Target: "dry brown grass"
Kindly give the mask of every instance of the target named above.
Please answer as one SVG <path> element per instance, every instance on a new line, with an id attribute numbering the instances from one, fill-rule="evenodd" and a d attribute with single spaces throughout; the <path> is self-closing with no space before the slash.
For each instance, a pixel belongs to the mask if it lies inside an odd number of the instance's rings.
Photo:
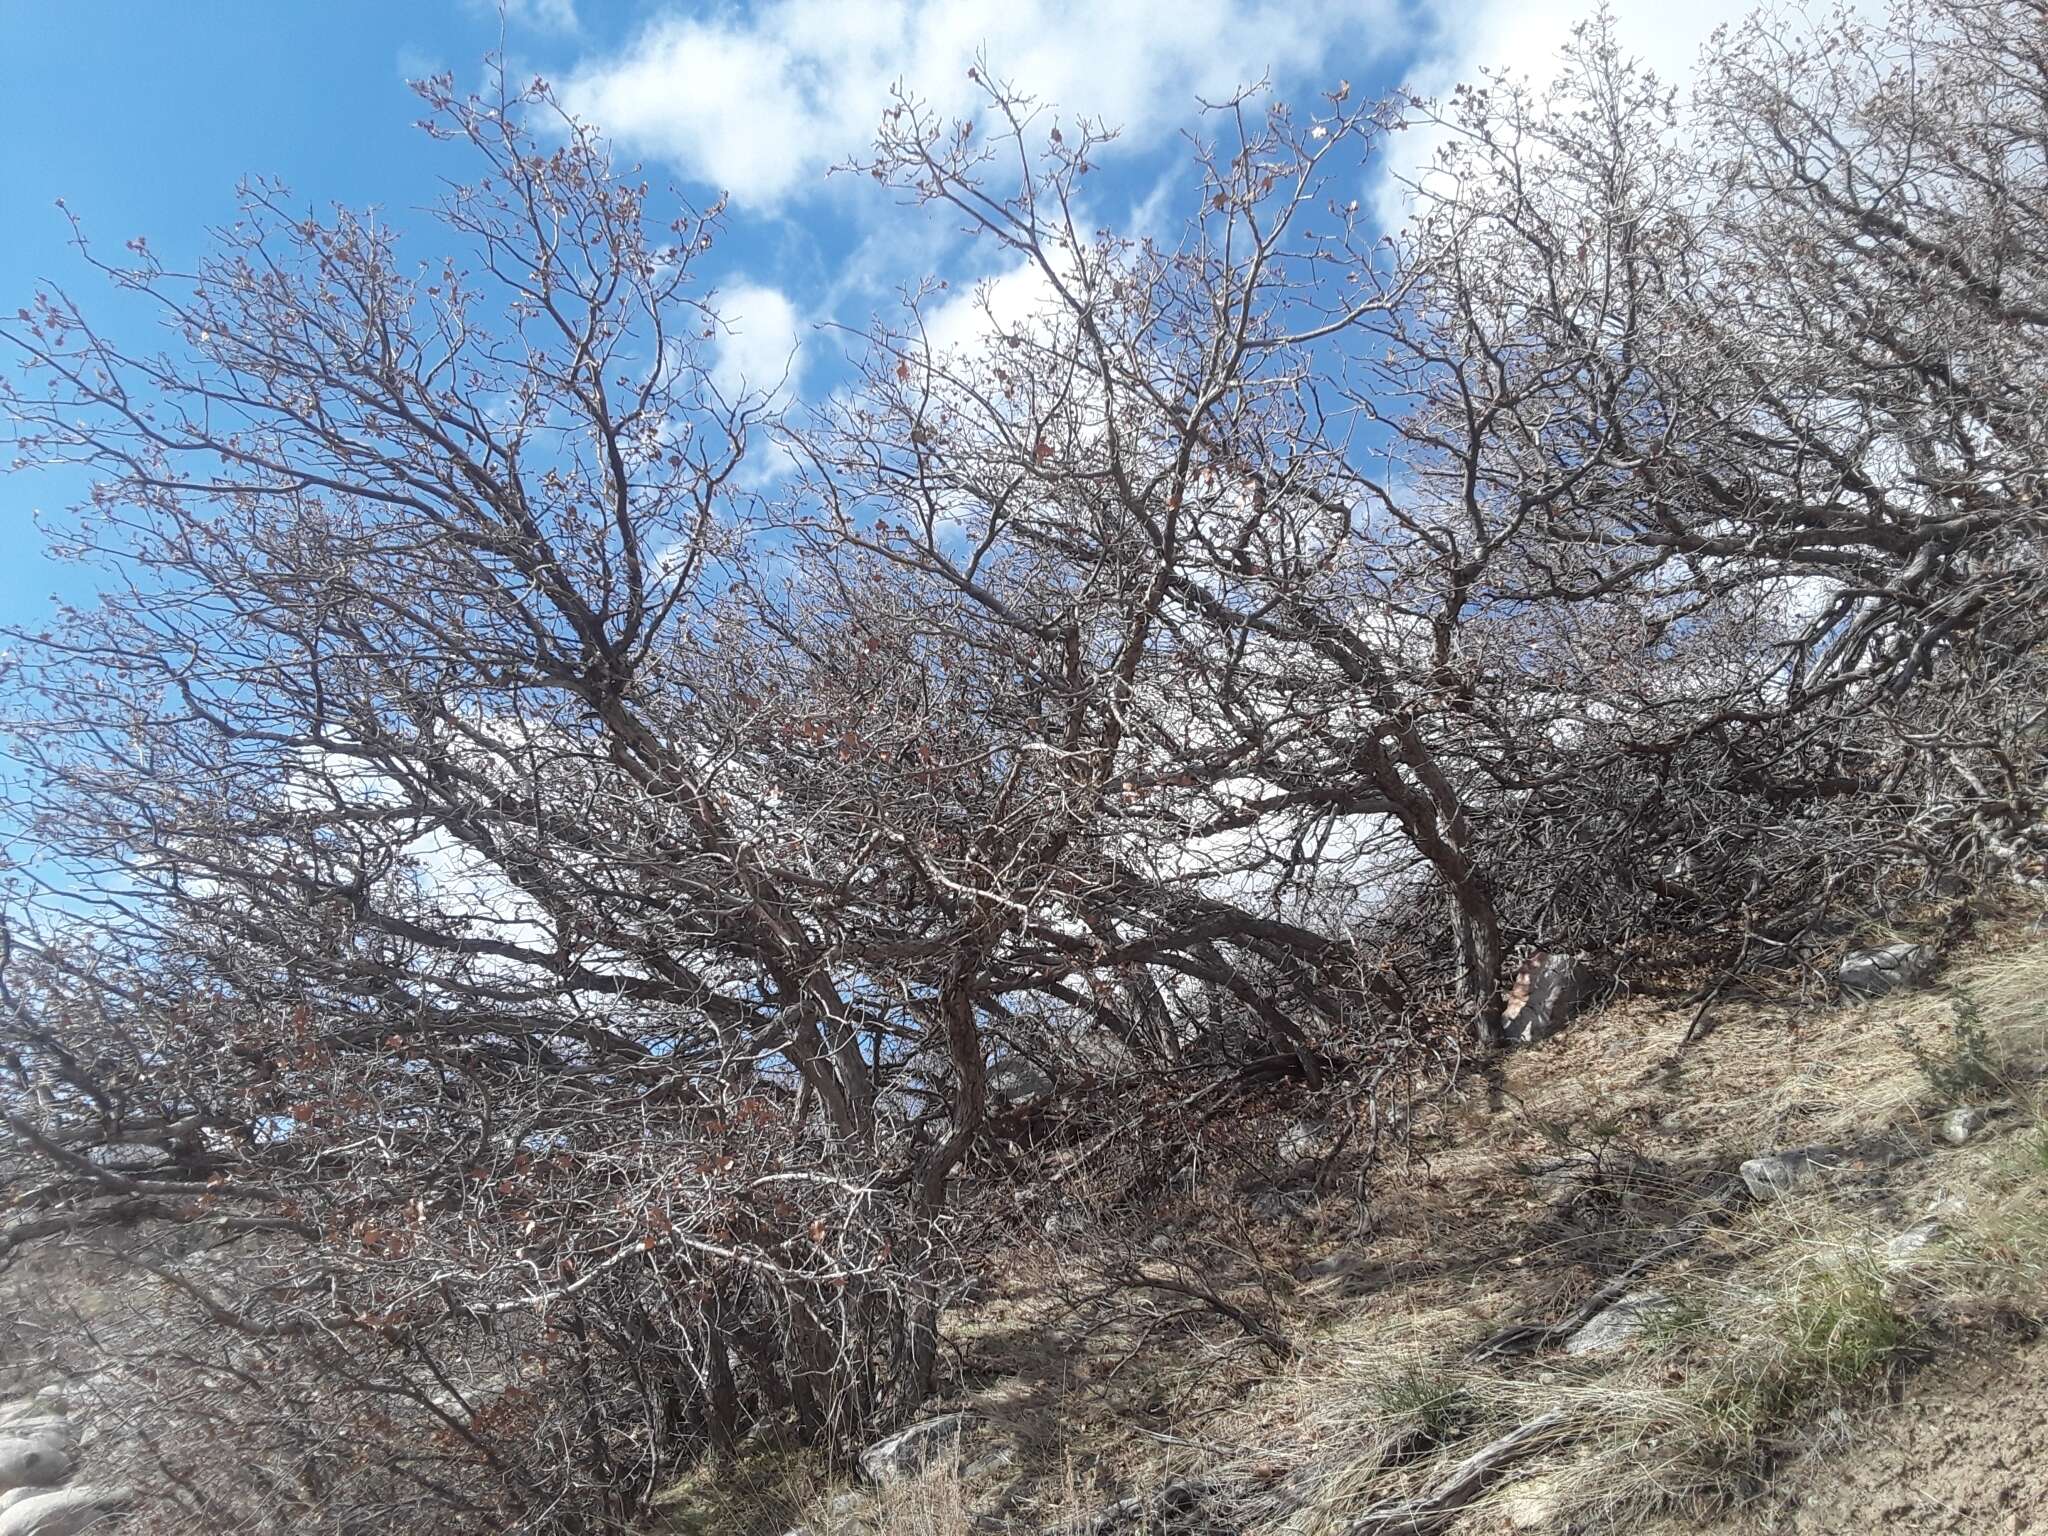
<path id="1" fill-rule="evenodd" d="M 1029 1245 L 1004 1264 L 997 1294 L 957 1320 L 962 1380 L 941 1406 L 975 1409 L 1017 1458 L 997 1476 L 969 1481 L 953 1470 L 871 1497 L 835 1525 L 815 1499 L 802 1519 L 813 1531 L 965 1533 L 976 1511 L 1005 1510 L 1022 1530 L 1049 1526 L 1109 1497 L 1191 1473 L 1256 1487 L 1313 1486 L 1304 1506 L 1244 1529 L 1293 1536 L 1336 1532 L 1367 1503 L 1424 1487 L 1485 1439 L 1548 1408 L 1568 1412 L 1569 1442 L 1494 1487 L 1458 1529 L 1623 1528 L 1670 1517 L 1678 1530 L 1750 1495 L 1787 1454 L 1846 1437 L 1885 1380 L 1938 1363 L 1957 1331 L 2001 1308 L 2039 1311 L 2048 1290 L 2048 1141 L 2038 1093 L 2048 1058 L 2048 937 L 2017 922 L 1981 942 L 1925 988 L 1855 1009 L 1786 1001 L 1727 1002 L 1708 1036 L 1679 1050 L 1689 1011 L 1633 998 L 1580 1021 L 1558 1042 L 1509 1057 L 1497 1108 L 1478 1087 L 1433 1109 L 1371 1212 L 1325 1209 L 1322 1229 L 1366 1234 L 1332 1246 L 1303 1225 L 1260 1228 L 1193 1205 L 1172 1224 L 1185 1242 L 1211 1245 L 1210 1274 L 1270 1309 L 1301 1349 L 1277 1369 L 1211 1317 L 1164 1330 L 1142 1305 L 1085 1317 L 1066 1306 L 1097 1235 Z M 1605 1354 L 1471 1362 L 1470 1347 L 1510 1321 L 1561 1317 L 1682 1219 L 1726 1195 L 1730 1169 L 1751 1155 L 1803 1144 L 1845 1148 L 1844 1164 L 1795 1196 L 1761 1205 L 1730 1200 L 1696 1246 L 1641 1279 L 1672 1299 L 1635 1346 Z M 1987 1074 L 1982 1098 L 2007 1106 L 1986 1133 L 1958 1149 L 1933 1134 L 1953 1100 L 1934 1088 L 1929 1070 L 1960 1061 Z M 1945 1211 L 1942 1237 L 1903 1259 L 1886 1245 L 1933 1210 Z"/>

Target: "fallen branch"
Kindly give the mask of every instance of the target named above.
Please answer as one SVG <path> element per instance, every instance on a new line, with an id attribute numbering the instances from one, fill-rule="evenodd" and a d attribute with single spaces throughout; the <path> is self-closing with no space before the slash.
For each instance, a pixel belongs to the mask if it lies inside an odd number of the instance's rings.
<path id="1" fill-rule="evenodd" d="M 1514 1465 L 1538 1451 L 1559 1429 L 1567 1418 L 1564 1410 L 1552 1410 L 1500 1436 L 1458 1464 L 1442 1482 L 1418 1496 L 1377 1502 L 1344 1529 L 1344 1536 L 1426 1536 L 1449 1525 L 1455 1517 Z"/>
<path id="2" fill-rule="evenodd" d="M 1547 1324 L 1526 1322 L 1513 1324 L 1488 1338 L 1472 1349 L 1468 1358 L 1477 1361 L 1508 1355 L 1532 1353 L 1562 1342 L 1599 1312 L 1621 1298 L 1634 1280 L 1644 1271 L 1679 1255 L 1697 1243 L 1707 1231 L 1711 1212 L 1702 1212 L 1690 1217 L 1671 1230 L 1673 1234 L 1667 1241 L 1641 1256 L 1591 1294 L 1579 1307 L 1561 1319 Z"/>

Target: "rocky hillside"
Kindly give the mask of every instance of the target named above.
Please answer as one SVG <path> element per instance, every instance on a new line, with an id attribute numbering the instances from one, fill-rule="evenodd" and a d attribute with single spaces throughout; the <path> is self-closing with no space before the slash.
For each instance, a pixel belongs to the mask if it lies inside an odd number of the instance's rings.
<path id="1" fill-rule="evenodd" d="M 1004 1255 L 961 1320 L 948 1389 L 927 1418 L 836 1475 L 764 1444 L 669 1494 L 670 1531 L 863 1532 L 1281 1533 L 1802 1531 L 2029 1532 L 2048 1505 L 2048 1434 L 2039 1411 L 2039 1321 L 2048 1305 L 2048 1139 L 2038 1091 L 2048 1054 L 2048 935 L 2011 916 L 1928 973 L 1932 950 L 1856 951 L 1832 969 L 1875 997 L 1723 999 L 1713 1014 L 1625 996 L 1510 1057 L 1497 1077 L 1417 1109 L 1406 1154 L 1365 1189 L 1318 1187 L 1312 1173 L 1240 1214 L 1242 1192 L 1192 1189 L 1175 1225 L 1139 1233 L 1076 1191 L 1045 1241 Z M 1311 1118 L 1288 1126 L 1286 1160 L 1300 1171 L 1332 1128 Z"/>

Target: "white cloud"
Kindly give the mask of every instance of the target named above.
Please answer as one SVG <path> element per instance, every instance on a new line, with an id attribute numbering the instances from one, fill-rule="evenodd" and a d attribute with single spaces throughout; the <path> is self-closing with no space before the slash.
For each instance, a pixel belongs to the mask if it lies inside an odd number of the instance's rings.
<path id="1" fill-rule="evenodd" d="M 573 33 L 579 30 L 579 21 L 574 0 L 466 0 L 469 9 L 497 15 L 501 12 L 508 23 L 549 31 Z"/>
<path id="2" fill-rule="evenodd" d="M 932 353 L 981 352 L 993 331 L 1012 332 L 1028 328 L 1041 319 L 1049 320 L 1061 310 L 1061 301 L 1037 265 L 1026 262 L 953 293 L 943 301 L 927 309 L 923 317 L 925 340 Z"/>
<path id="3" fill-rule="evenodd" d="M 966 75 L 978 49 L 986 49 L 993 71 L 1064 112 L 1103 118 L 1142 144 L 1185 123 L 1200 96 L 1214 98 L 1270 72 L 1274 77 L 1316 70 L 1341 40 L 1357 41 L 1344 66 L 1356 73 L 1361 48 L 1381 34 L 1368 28 L 1391 15 L 1389 0 L 1350 0 L 1326 6 L 1258 0 L 771 0 L 742 14 L 667 15 L 648 26 L 624 52 L 574 73 L 563 90 L 570 107 L 616 138 L 667 159 L 688 175 L 727 190 L 742 204 L 765 205 L 815 186 L 825 169 L 865 150 L 897 80 L 944 112 L 962 116 L 975 109 L 979 92 Z"/>
<path id="4" fill-rule="evenodd" d="M 1426 98 L 1446 99 L 1458 83 L 1479 84 L 1484 70 L 1522 77 L 1540 86 L 1548 83 L 1561 67 L 1560 54 L 1574 27 L 1597 14 L 1597 0 L 1463 0 L 1457 4 L 1423 4 L 1411 13 L 1417 59 L 1404 76 L 1405 87 Z M 1685 95 L 1702 49 L 1716 28 L 1739 23 L 1759 7 L 1756 0 L 1608 0 L 1622 50 Z M 1382 222 L 1389 227 L 1400 222 L 1404 198 L 1395 177 L 1411 177 L 1428 162 L 1442 138 L 1430 132 L 1411 132 L 1393 139 L 1374 201 Z M 1850 0 L 1849 9 L 1875 15 L 1882 10 L 1883 0 Z"/>
<path id="5" fill-rule="evenodd" d="M 799 386 L 804 359 L 801 321 L 794 303 L 777 288 L 749 284 L 720 289 L 715 305 L 722 322 L 716 333 L 710 375 L 713 383 L 731 401 L 744 394 L 793 396 Z"/>

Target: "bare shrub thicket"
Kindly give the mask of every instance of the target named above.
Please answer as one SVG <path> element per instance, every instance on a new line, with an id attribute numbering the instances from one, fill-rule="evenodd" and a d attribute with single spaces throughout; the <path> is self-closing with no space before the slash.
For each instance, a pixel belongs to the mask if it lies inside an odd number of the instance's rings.
<path id="1" fill-rule="evenodd" d="M 262 182 L 195 272 L 79 246 L 84 262 L 164 320 L 157 349 L 119 342 L 55 289 L 4 323 L 17 460 L 84 467 L 95 488 L 54 537 L 99 570 L 105 597 L 11 641 L 17 837 L 7 940 L 3 1263 L 61 1244 L 137 1270 L 154 1322 L 77 1331 L 67 1365 L 156 1393 L 154 1508 L 167 1524 L 345 1509 L 366 1528 L 596 1529 L 635 1519 L 678 1464 L 760 1430 L 834 1446 L 913 1410 L 933 1380 L 945 1304 L 1031 1178 L 1083 1151 L 1180 1173 L 1231 1092 L 1283 1079 L 1337 1092 L 1377 1146 L 1386 1104 L 1498 1043 L 1505 985 L 1526 950 L 1697 954 L 1726 970 L 1783 960 L 1830 910 L 1885 911 L 1940 877 L 2040 874 L 2048 67 L 2041 6 L 1945 0 L 1881 27 L 1743 28 L 1717 43 L 1684 110 L 1595 22 L 1547 90 L 1500 82 L 1439 104 L 1235 101 L 1213 111 L 1189 218 L 1170 243 L 1100 231 L 1087 196 L 1106 130 L 1049 114 L 987 72 L 975 125 L 895 101 L 861 172 L 982 241 L 1002 271 L 963 342 L 957 293 L 928 283 L 854 339 L 854 381 L 812 411 L 721 388 L 703 359 L 722 321 L 698 274 L 720 218 L 659 203 L 540 87 L 483 101 L 428 83 L 429 131 L 479 162 L 440 210 L 447 254 L 420 266 L 371 215 L 315 215 Z M 1441 140 L 1398 238 L 1352 198 L 1394 130 Z"/>

